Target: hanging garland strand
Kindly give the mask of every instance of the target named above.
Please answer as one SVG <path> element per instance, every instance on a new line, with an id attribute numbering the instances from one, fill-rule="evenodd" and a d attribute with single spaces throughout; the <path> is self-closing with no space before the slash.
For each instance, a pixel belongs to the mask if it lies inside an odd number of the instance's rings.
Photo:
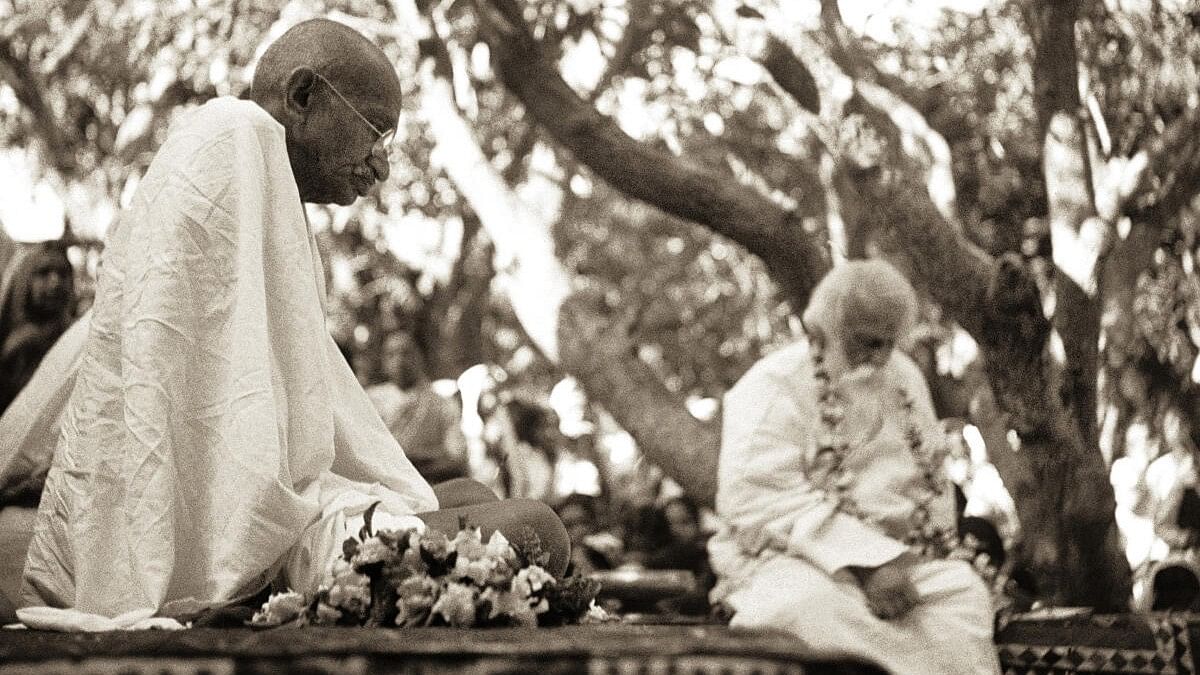
<path id="1" fill-rule="evenodd" d="M 931 504 L 945 493 L 940 454 L 928 451 L 925 446 L 924 435 L 915 420 L 915 402 L 907 390 L 901 387 L 897 393 L 905 418 L 904 436 L 908 449 L 920 472 L 921 482 L 915 506 L 909 517 L 909 528 L 902 540 L 915 554 L 928 558 L 948 558 L 963 546 L 954 529 L 936 525 L 931 522 Z M 814 465 L 824 472 L 826 493 L 834 502 L 837 509 L 874 527 L 882 529 L 882 525 L 877 518 L 862 508 L 849 493 L 856 477 L 844 466 L 851 449 L 843 431 L 847 405 L 841 393 L 834 388 L 826 368 L 823 350 L 814 346 L 812 350 L 815 377 L 819 386 L 818 399 L 821 426 Z"/>

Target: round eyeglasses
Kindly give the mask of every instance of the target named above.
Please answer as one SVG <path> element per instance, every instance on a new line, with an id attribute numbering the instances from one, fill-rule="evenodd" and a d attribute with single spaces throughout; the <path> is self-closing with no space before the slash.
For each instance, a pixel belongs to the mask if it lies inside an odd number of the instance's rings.
<path id="1" fill-rule="evenodd" d="M 376 134 L 377 138 L 371 148 L 371 155 L 379 155 L 390 161 L 393 150 L 393 144 L 396 129 L 392 128 L 382 132 L 361 113 L 357 109 L 336 87 L 332 82 L 319 73 L 314 72 L 315 76 L 326 84 L 337 97 Z"/>

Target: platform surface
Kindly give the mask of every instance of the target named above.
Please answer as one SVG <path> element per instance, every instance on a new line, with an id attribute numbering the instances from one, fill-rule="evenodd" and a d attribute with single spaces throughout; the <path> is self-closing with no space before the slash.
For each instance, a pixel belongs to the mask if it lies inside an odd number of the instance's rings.
<path id="1" fill-rule="evenodd" d="M 298 628 L 257 631 L 246 629 L 191 629 L 179 631 L 131 631 L 85 634 L 67 634 L 20 630 L 0 631 L 0 674 L 75 672 L 143 674 L 368 673 L 619 673 L 707 674 L 732 673 L 823 675 L 878 672 L 855 665 L 814 662 L 805 658 L 793 637 L 780 631 L 742 630 L 719 625 L 679 626 L 606 624 L 545 629 L 506 629 L 462 630 L 442 628 L 412 629 Z"/>

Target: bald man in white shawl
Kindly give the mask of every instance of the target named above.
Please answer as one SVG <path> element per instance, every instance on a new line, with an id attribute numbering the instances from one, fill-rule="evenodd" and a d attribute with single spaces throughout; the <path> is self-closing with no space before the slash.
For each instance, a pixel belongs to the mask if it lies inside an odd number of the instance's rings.
<path id="1" fill-rule="evenodd" d="M 322 266 L 301 202 L 350 204 L 388 176 L 387 144 L 400 112 L 400 84 L 384 53 L 355 31 L 331 21 L 314 19 L 290 29 L 263 54 L 255 74 L 251 100 L 216 99 L 177 119 L 130 205 L 107 241 L 90 328 L 42 499 L 24 574 L 23 603 L 110 617 L 224 605 L 254 594 L 273 580 L 303 592 L 313 592 L 343 540 L 367 507 L 378 500 L 377 527 L 430 526 L 454 533 L 462 514 L 486 530 L 532 526 L 561 565 L 566 561 L 566 532 L 545 505 L 498 501 L 483 488 L 435 491 L 415 470 L 380 419 L 326 330 Z"/>
<path id="2" fill-rule="evenodd" d="M 915 364 L 895 347 L 915 315 L 915 295 L 905 278 L 882 261 L 854 261 L 835 269 L 818 285 L 803 319 L 810 340 L 774 352 L 752 367 L 726 396 L 716 511 L 724 525 L 709 545 L 713 567 L 720 577 L 712 598 L 735 611 L 731 625 L 785 628 L 820 658 L 850 657 L 872 662 L 898 675 L 999 673 L 992 637 L 993 616 L 986 587 L 965 561 L 937 559 L 954 527 L 953 492 L 940 467 L 944 444 L 923 377 Z"/>

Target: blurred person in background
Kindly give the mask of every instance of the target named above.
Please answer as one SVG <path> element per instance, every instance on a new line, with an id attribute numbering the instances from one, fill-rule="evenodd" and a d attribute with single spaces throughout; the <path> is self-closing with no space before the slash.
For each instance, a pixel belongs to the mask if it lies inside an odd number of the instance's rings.
<path id="1" fill-rule="evenodd" d="M 29 380 L 45 355 L 70 324 L 74 316 L 74 275 L 64 247 L 56 242 L 46 242 L 19 250 L 0 278 L 0 415 L 9 405 Z"/>
<path id="2" fill-rule="evenodd" d="M 1139 497 L 1134 512 L 1152 522 L 1154 540 L 1158 546 L 1152 547 L 1147 563 L 1135 571 L 1141 596 L 1135 593 L 1136 606 L 1156 610 L 1200 610 L 1200 579 L 1197 575 L 1197 551 L 1200 544 L 1200 495 L 1196 492 L 1199 484 L 1196 460 L 1197 446 L 1190 421 L 1178 405 L 1170 405 L 1163 411 L 1161 445 L 1165 452 L 1150 462 L 1138 484 Z"/>
<path id="3" fill-rule="evenodd" d="M 700 615 L 709 613 L 708 594 L 715 584 L 716 578 L 709 561 L 707 545 L 711 533 L 704 531 L 700 506 L 688 495 L 680 495 L 668 499 L 661 508 L 666 527 L 667 539 L 649 553 L 642 561 L 646 569 L 683 570 L 691 572 L 695 580 L 695 586 L 693 590 L 668 602 L 668 608 L 676 613 Z"/>
<path id="4" fill-rule="evenodd" d="M 586 575 L 596 571 L 614 569 L 620 550 L 620 540 L 608 532 L 600 515 L 600 502 L 595 496 L 578 493 L 574 493 L 567 496 L 558 503 L 556 511 L 567 530 L 571 543 L 571 562 L 576 573 Z"/>
<path id="5" fill-rule="evenodd" d="M 666 538 L 651 550 L 642 563 L 649 569 L 678 569 L 689 570 L 695 573 L 697 580 L 702 582 L 712 575 L 706 548 L 709 534 L 702 529 L 701 511 L 696 501 L 684 494 L 667 500 L 661 508 Z"/>
<path id="6" fill-rule="evenodd" d="M 382 352 L 382 370 L 385 380 L 366 388 L 367 393 L 385 423 L 419 473 L 432 484 L 467 476 L 467 442 L 461 428 L 461 412 L 456 402 L 441 395 L 433 387 L 427 374 L 424 358 L 417 344 L 408 333 L 398 332 L 386 337 Z"/>
<path id="7" fill-rule="evenodd" d="M 516 399 L 507 405 L 512 424 L 514 441 L 504 462 L 508 479 L 508 496 L 548 501 L 552 499 L 555 479 L 554 468 L 561 440 L 557 417 L 553 411 L 537 403 Z"/>

